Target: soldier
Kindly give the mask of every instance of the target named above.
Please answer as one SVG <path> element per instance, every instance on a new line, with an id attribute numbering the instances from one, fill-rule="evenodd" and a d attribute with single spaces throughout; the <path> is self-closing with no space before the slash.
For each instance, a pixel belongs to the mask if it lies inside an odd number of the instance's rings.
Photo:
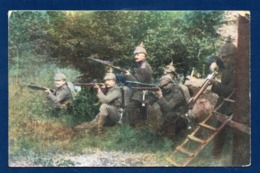
<path id="1" fill-rule="evenodd" d="M 211 80 L 212 86 L 212 92 L 216 93 L 219 97 L 216 104 L 215 108 L 223 102 L 223 99 L 227 97 L 234 91 L 235 85 L 235 62 L 237 51 L 236 47 L 231 42 L 231 38 L 229 37 L 224 44 L 220 47 L 219 51 L 219 55 L 224 67 L 222 73 L 221 78 L 221 82 L 219 82 L 215 80 Z M 217 158 L 221 153 L 224 143 L 224 139 L 226 135 L 228 126 L 227 128 L 226 126 L 215 138 L 214 142 L 213 155 Z M 234 107 L 233 103 L 225 102 L 218 111 L 222 114 L 230 116 L 233 112 Z M 213 69 L 214 65 L 211 65 L 211 69 Z"/>
<path id="2" fill-rule="evenodd" d="M 174 67 L 172 62 L 164 68 L 164 75 L 168 75 L 172 77 L 173 81 L 177 84 L 179 83 L 178 77 L 176 71 L 175 67 Z"/>
<path id="3" fill-rule="evenodd" d="M 132 81 L 136 81 L 144 83 L 151 83 L 152 81 L 152 71 L 151 67 L 147 61 L 146 62 L 147 54 L 146 49 L 144 48 L 142 43 L 138 46 L 137 46 L 134 52 L 135 57 L 135 61 L 140 65 L 133 76 L 128 70 L 125 74 L 127 80 Z M 139 123 L 145 121 L 146 117 L 146 105 L 145 107 L 144 102 L 143 97 L 144 99 L 146 93 L 142 91 L 134 91 L 130 99 L 130 101 L 126 110 L 126 116 L 127 116 L 125 121 L 131 125 L 134 126 Z"/>
<path id="4" fill-rule="evenodd" d="M 54 104 L 56 108 L 61 109 L 67 109 L 69 106 L 71 102 L 75 95 L 75 91 L 68 86 L 66 76 L 62 73 L 56 73 L 54 79 L 55 87 L 57 88 L 55 92 L 53 94 L 48 87 L 45 91 L 47 94 L 47 98 L 53 101 Z"/>
<path id="5" fill-rule="evenodd" d="M 180 112 L 183 111 L 186 101 L 183 93 L 182 92 L 181 88 L 177 85 L 175 83 L 169 75 L 165 75 L 161 77 L 160 82 L 160 90 L 156 92 L 156 96 L 158 100 L 156 102 L 160 107 L 161 113 L 162 111 L 162 116 L 158 133 L 161 135 L 166 136 L 172 139 L 176 135 L 180 132 L 180 130 L 186 127 L 186 123 L 184 119 L 181 117 Z"/>
<path id="6" fill-rule="evenodd" d="M 111 125 L 115 125 L 120 119 L 120 112 L 119 110 L 122 106 L 122 96 L 120 88 L 117 86 L 116 81 L 116 76 L 112 73 L 107 73 L 104 78 L 104 83 L 107 90 L 106 94 L 105 95 L 98 84 L 93 87 L 97 89 L 97 96 L 101 105 L 99 109 L 99 112 L 95 119 L 91 122 L 83 123 L 74 127 L 75 130 L 88 129 L 92 129 L 97 127 L 98 136 L 99 135 L 103 134 L 104 128 L 103 129 L 104 124 Z"/>

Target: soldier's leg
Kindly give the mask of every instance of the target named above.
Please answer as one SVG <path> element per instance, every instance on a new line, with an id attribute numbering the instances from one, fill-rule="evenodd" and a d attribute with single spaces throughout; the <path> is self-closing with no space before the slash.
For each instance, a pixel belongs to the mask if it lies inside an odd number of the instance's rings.
<path id="1" fill-rule="evenodd" d="M 215 137 L 213 143 L 213 153 L 212 153 L 215 157 L 219 157 L 221 153 L 225 143 L 225 138 L 227 134 L 228 128 L 229 127 L 224 127 Z M 221 124 L 220 122 L 217 123 Z"/>
<path id="2" fill-rule="evenodd" d="M 141 103 L 137 101 L 133 100 L 132 99 L 129 103 L 127 108 L 126 109 L 126 115 L 125 120 L 124 122 L 132 126 L 134 126 L 138 123 L 140 122 L 141 118 L 141 113 L 140 109 Z"/>
<path id="3" fill-rule="evenodd" d="M 106 119 L 106 122 L 104 122 L 108 125 L 112 126 L 118 123 L 120 118 L 120 114 L 119 109 L 114 106 L 108 105 L 107 104 L 108 115 Z"/>

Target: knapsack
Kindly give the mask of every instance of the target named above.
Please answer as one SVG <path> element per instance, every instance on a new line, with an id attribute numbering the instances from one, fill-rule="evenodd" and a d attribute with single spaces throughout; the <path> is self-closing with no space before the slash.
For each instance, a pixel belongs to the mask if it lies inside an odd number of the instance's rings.
<path id="1" fill-rule="evenodd" d="M 75 87 L 73 83 L 69 81 L 68 80 L 67 85 L 70 91 L 72 96 L 72 100 L 74 100 L 76 95 Z"/>
<path id="2" fill-rule="evenodd" d="M 180 88 L 186 101 L 186 103 L 190 100 L 191 96 L 189 90 L 187 86 L 182 84 L 178 84 L 178 85 Z"/>

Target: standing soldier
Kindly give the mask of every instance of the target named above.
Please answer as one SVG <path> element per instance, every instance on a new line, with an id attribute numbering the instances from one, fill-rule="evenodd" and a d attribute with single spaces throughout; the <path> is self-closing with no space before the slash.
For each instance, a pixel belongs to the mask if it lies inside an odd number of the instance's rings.
<path id="1" fill-rule="evenodd" d="M 67 109 L 75 95 L 75 92 L 73 88 L 71 88 L 68 86 L 66 76 L 62 73 L 56 73 L 54 79 L 55 87 L 57 88 L 55 92 L 51 92 L 49 88 L 48 87 L 45 91 L 47 94 L 47 98 L 53 101 L 54 104 L 56 108 L 61 109 Z"/>
<path id="2" fill-rule="evenodd" d="M 231 43 L 231 38 L 229 37 L 224 44 L 220 47 L 219 51 L 219 55 L 222 62 L 224 66 L 222 73 L 221 80 L 221 82 L 214 80 L 211 81 L 212 85 L 212 92 L 216 93 L 219 97 L 215 107 L 219 107 L 217 106 L 220 105 L 224 98 L 228 97 L 234 90 L 235 86 L 235 61 L 237 53 L 237 50 L 234 44 Z M 224 145 L 224 139 L 226 135 L 228 126 L 227 128 L 226 126 L 215 138 L 214 143 L 213 154 L 216 158 L 217 157 L 221 154 L 222 149 Z M 230 116 L 233 112 L 234 108 L 234 104 L 227 102 L 226 101 L 218 111 L 222 114 Z M 210 69 L 214 69 L 214 65 L 211 65 Z"/>
<path id="3" fill-rule="evenodd" d="M 120 112 L 119 110 L 122 106 L 122 96 L 120 88 L 117 86 L 116 81 L 116 76 L 112 73 L 107 73 L 104 78 L 104 83 L 107 90 L 106 94 L 105 95 L 98 84 L 97 84 L 93 87 L 97 89 L 97 96 L 101 105 L 99 109 L 99 113 L 93 121 L 85 123 L 83 123 L 74 127 L 75 130 L 88 129 L 97 128 L 98 135 L 99 135 L 103 134 L 104 130 L 103 126 L 106 124 L 109 125 L 115 125 L 120 119 Z"/>
<path id="4" fill-rule="evenodd" d="M 152 71 L 151 67 L 147 61 L 146 62 L 147 54 L 146 50 L 144 47 L 142 42 L 139 46 L 137 46 L 134 52 L 135 58 L 136 63 L 140 65 L 133 76 L 128 70 L 125 74 L 127 80 L 131 81 L 135 81 L 143 83 L 151 83 L 152 81 Z M 126 115 L 127 115 L 126 119 L 126 123 L 129 123 L 130 125 L 134 126 L 138 123 L 145 121 L 146 117 L 146 107 L 144 104 L 145 92 L 141 91 L 134 91 L 130 99 L 130 102 L 126 110 Z"/>

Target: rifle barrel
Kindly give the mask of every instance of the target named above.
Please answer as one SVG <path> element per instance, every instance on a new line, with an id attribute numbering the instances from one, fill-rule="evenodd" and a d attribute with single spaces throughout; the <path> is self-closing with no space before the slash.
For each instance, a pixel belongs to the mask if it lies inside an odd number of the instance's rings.
<path id="1" fill-rule="evenodd" d="M 135 84 L 143 86 L 152 87 L 159 87 L 157 85 L 153 84 L 143 83 L 136 81 L 124 81 L 127 83 Z"/>
<path id="2" fill-rule="evenodd" d="M 76 86 L 90 86 L 101 85 L 105 85 L 102 83 L 72 83 Z"/>
<path id="3" fill-rule="evenodd" d="M 88 59 L 102 64 L 110 67 L 122 72 L 126 73 L 128 71 L 123 69 L 122 69 L 119 67 L 117 67 L 106 61 L 98 59 L 96 59 L 92 57 L 88 57 Z"/>
<path id="4" fill-rule="evenodd" d="M 159 88 L 157 87 L 132 87 L 132 89 L 139 90 L 146 90 L 155 91 L 159 91 Z"/>

